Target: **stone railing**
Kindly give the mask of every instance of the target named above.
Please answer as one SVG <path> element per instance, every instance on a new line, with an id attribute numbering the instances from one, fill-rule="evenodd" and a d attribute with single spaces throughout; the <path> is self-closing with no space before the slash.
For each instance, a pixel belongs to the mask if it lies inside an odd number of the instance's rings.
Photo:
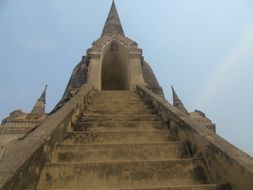
<path id="1" fill-rule="evenodd" d="M 202 159 L 206 169 L 208 181 L 216 183 L 230 183 L 233 189 L 234 190 L 253 190 L 253 158 L 231 144 L 209 129 L 196 123 L 188 116 L 173 106 L 164 99 L 158 96 L 149 90 L 144 86 L 137 86 L 137 92 L 147 103 L 152 105 L 156 109 L 162 120 L 169 128 L 174 137 L 187 147 L 188 151 L 193 157 Z"/>
<path id="2" fill-rule="evenodd" d="M 85 108 L 90 101 L 90 99 L 94 91 L 94 87 L 90 85 L 86 85 L 81 87 L 80 91 L 71 99 L 67 102 L 57 111 L 51 115 L 49 115 L 43 123 L 30 132 L 25 136 L 23 138 L 13 142 L 8 148 L 0 161 L 0 190 L 15 189 L 19 190 L 24 189 L 35 189 L 37 181 L 39 177 L 41 169 L 44 165 L 52 156 L 54 152 L 56 145 L 61 142 L 66 138 L 67 131 L 69 131 L 71 126 L 72 122 L 75 121 L 80 114 Z"/>

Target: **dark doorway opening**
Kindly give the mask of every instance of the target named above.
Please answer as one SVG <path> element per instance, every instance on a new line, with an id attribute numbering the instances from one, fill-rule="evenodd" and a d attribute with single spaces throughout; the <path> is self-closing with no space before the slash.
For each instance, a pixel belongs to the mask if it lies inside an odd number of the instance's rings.
<path id="1" fill-rule="evenodd" d="M 129 54 L 127 49 L 122 45 L 116 41 L 113 41 L 105 47 L 103 51 L 102 64 L 102 75 L 101 79 L 102 85 L 102 90 L 129 90 L 129 75 L 128 60 Z"/>

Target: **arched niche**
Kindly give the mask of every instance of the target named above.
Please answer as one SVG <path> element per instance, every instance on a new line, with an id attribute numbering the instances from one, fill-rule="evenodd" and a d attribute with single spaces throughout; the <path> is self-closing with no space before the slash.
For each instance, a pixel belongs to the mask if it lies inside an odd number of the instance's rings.
<path id="1" fill-rule="evenodd" d="M 102 58 L 101 87 L 102 90 L 129 90 L 129 53 L 128 49 L 123 46 L 123 45 L 116 41 L 112 41 L 107 44 L 103 50 L 102 54 Z"/>

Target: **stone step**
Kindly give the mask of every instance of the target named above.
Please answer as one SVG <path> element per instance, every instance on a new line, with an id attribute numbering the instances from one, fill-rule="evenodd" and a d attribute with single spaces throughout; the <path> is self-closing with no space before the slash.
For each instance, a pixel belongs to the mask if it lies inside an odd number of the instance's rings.
<path id="1" fill-rule="evenodd" d="M 135 96 L 137 95 L 136 92 L 132 91 L 116 90 L 105 90 L 103 91 L 98 91 L 94 94 L 97 96 L 98 94 L 98 96 L 100 95 L 107 96 L 105 95 L 114 96 L 120 95 L 131 96 Z"/>
<path id="2" fill-rule="evenodd" d="M 89 105 L 89 109 L 104 110 L 117 110 L 121 109 L 124 110 L 128 110 L 145 109 L 152 109 L 152 107 L 148 105 L 144 104 L 137 104 L 133 105 L 127 104 L 121 105 L 123 104 L 115 104 L 111 105 L 111 104 L 104 103 L 102 104 L 93 104 Z"/>
<path id="3" fill-rule="evenodd" d="M 166 129 L 162 127 L 162 122 L 160 121 L 138 121 L 126 122 L 104 121 L 98 122 L 94 121 L 96 122 L 76 122 L 72 124 L 74 131 L 152 131 L 163 130 Z"/>
<path id="4" fill-rule="evenodd" d="M 129 107 L 124 108 L 120 109 L 113 109 L 109 107 L 104 107 L 100 109 L 98 108 L 93 108 L 91 107 L 86 110 L 85 111 L 86 114 L 92 114 L 109 115 L 126 115 L 133 114 L 137 115 L 148 114 L 155 114 L 156 112 L 156 111 L 152 109 L 136 108 L 132 109 L 134 108 L 129 109 Z"/>
<path id="5" fill-rule="evenodd" d="M 89 110 L 94 111 L 92 110 L 101 111 L 116 111 L 118 110 L 129 111 L 127 112 L 132 111 L 145 111 L 154 110 L 153 108 L 147 105 L 143 104 L 135 105 L 127 104 L 121 105 L 123 104 L 117 104 L 113 105 L 109 104 L 93 104 L 89 106 L 86 110 Z"/>
<path id="6" fill-rule="evenodd" d="M 110 143 L 114 144 L 129 143 L 154 143 L 167 142 L 172 140 L 169 133 L 162 131 L 133 131 L 129 132 L 75 132 L 69 133 L 65 140 L 64 139 L 64 144 L 87 144 L 96 143 L 94 144 L 103 143 Z"/>
<path id="7" fill-rule="evenodd" d="M 38 189 L 51 189 L 70 188 L 75 187 L 76 189 L 85 187 L 86 189 L 93 188 L 107 188 L 132 187 L 139 187 L 146 186 L 150 187 L 159 186 L 164 186 L 191 185 L 199 183 L 195 169 L 198 165 L 196 160 L 190 159 L 177 159 L 179 160 L 139 161 L 113 162 L 99 162 L 77 163 L 51 163 L 46 165 L 42 171 Z"/>
<path id="8" fill-rule="evenodd" d="M 160 121 L 160 119 L 158 115 L 154 114 L 136 115 L 103 115 L 89 114 L 89 113 L 86 115 L 81 117 L 78 121 L 82 121 L 80 122 L 87 121 L 89 122 L 94 121 L 98 122 L 113 121 L 118 121 L 122 122 L 133 121 Z"/>
<path id="9" fill-rule="evenodd" d="M 140 99 L 142 98 L 137 95 L 130 95 L 132 96 L 122 94 L 114 95 L 96 95 L 98 94 L 94 95 L 93 99 L 94 97 L 94 101 L 95 100 L 107 99 L 108 101 L 117 99 L 118 100 L 132 100 L 130 99 L 137 100 L 142 100 Z"/>
<path id="10" fill-rule="evenodd" d="M 127 101 L 142 101 L 142 98 L 138 96 L 123 96 L 125 95 L 121 96 L 123 95 L 115 96 L 104 96 L 100 95 L 102 96 L 93 96 L 92 100 L 96 102 L 97 100 L 98 102 L 104 100 L 111 102 L 115 102 L 120 101 L 118 102 Z"/>
<path id="11" fill-rule="evenodd" d="M 120 96 L 116 97 L 106 96 L 94 96 L 93 99 L 92 103 L 93 102 L 99 102 L 104 101 L 111 102 L 115 102 L 130 101 L 128 102 L 134 101 L 132 102 L 137 101 L 142 102 L 144 103 L 140 97 L 138 96 Z"/>
<path id="12" fill-rule="evenodd" d="M 140 104 L 140 103 L 144 104 L 144 103 L 141 99 L 135 98 L 112 98 L 112 99 L 105 97 L 101 98 L 95 98 L 92 102 L 92 103 L 97 104 L 105 103 L 116 104 L 118 103 L 123 104 L 125 103 L 130 104 Z"/>
<path id="13" fill-rule="evenodd" d="M 78 189 L 74 188 L 70 188 L 64 189 L 66 188 L 56 189 L 57 190 L 232 190 L 231 186 L 228 184 L 198 184 L 200 185 L 195 184 L 197 185 L 193 185 L 175 186 L 166 186 L 148 187 L 141 187 L 137 188 L 133 187 L 134 188 L 129 187 L 111 188 L 88 188 L 90 189 L 84 188 Z"/>
<path id="14" fill-rule="evenodd" d="M 115 108 L 119 109 L 120 107 L 125 108 L 129 108 L 130 105 L 132 109 L 133 108 L 143 108 L 145 109 L 151 107 L 143 102 L 139 101 L 123 101 L 125 100 L 117 101 L 112 101 L 102 100 L 104 101 L 99 101 L 91 102 L 93 103 L 89 106 L 91 107 L 95 107 L 100 108 L 105 106 L 111 108 Z"/>
<path id="15" fill-rule="evenodd" d="M 142 143 L 136 144 L 104 144 L 82 145 L 58 145 L 56 151 L 54 160 L 57 162 L 86 162 L 99 161 L 97 162 L 106 161 L 123 161 L 146 160 L 153 160 L 176 159 L 182 157 L 183 148 L 180 143 L 176 142 L 171 142 L 169 143 L 150 143 L 140 144 Z"/>
<path id="16" fill-rule="evenodd" d="M 107 101 L 111 102 L 115 102 L 130 101 L 128 102 L 135 101 L 142 101 L 142 99 L 141 98 L 137 96 L 133 96 L 129 97 L 130 96 L 125 96 L 119 95 L 121 96 L 95 96 L 93 97 L 93 101 L 97 102 L 106 100 Z"/>
<path id="17" fill-rule="evenodd" d="M 97 94 L 102 93 L 135 93 L 135 91 L 129 90 L 102 90 L 100 91 L 96 91 Z"/>

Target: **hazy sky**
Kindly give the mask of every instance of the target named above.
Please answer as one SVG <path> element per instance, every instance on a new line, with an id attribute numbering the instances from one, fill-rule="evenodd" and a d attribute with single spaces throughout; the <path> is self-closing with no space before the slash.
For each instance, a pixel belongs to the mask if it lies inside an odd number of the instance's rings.
<path id="1" fill-rule="evenodd" d="M 253 155 L 253 68 L 253 0 L 134 0 L 117 0 L 116 2 L 123 27 L 127 36 L 136 41 L 143 50 L 143 54 L 154 70 L 159 81 L 165 92 L 167 99 L 171 101 L 171 92 L 170 85 L 173 84 L 178 94 L 190 112 L 197 108 L 205 112 L 217 126 L 217 133 L 240 148 Z M 50 111 L 61 97 L 66 86 L 73 68 L 80 60 L 95 39 L 99 38 L 111 4 L 111 0 L 0 0 L 0 119 L 2 119 L 15 109 L 20 108 L 25 111 L 30 111 L 37 98 L 40 96 L 45 84 L 49 84 L 47 99 L 47 111 Z"/>

